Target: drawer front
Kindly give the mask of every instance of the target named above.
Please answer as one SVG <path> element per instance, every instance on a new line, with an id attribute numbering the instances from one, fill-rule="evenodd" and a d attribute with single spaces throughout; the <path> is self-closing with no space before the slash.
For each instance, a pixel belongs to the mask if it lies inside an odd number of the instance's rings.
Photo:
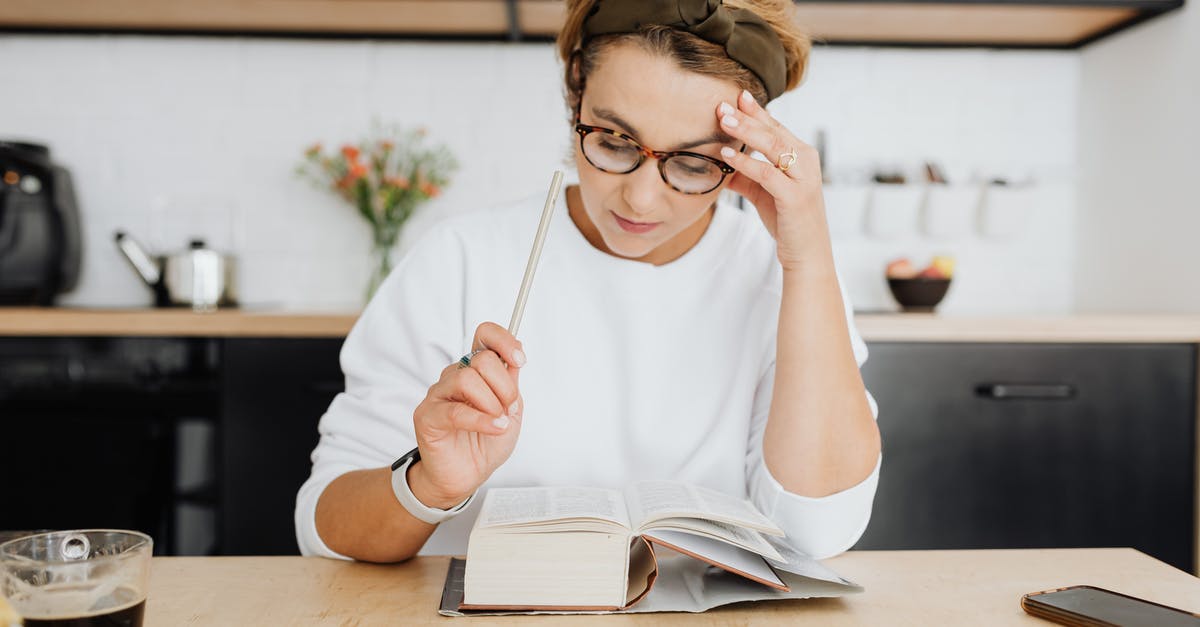
<path id="1" fill-rule="evenodd" d="M 879 402 L 884 461 L 871 524 L 855 548 L 900 549 L 1132 546 L 1188 571 L 1192 570 L 1195 486 L 1196 352 L 1192 345 L 1092 345 L 875 343 L 863 371 L 865 383 Z"/>

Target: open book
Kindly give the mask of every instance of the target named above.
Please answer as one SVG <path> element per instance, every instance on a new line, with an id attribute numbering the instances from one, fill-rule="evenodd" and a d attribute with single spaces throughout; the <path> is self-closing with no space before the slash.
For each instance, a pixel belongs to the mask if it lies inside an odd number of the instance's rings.
<path id="1" fill-rule="evenodd" d="M 634 605 L 649 592 L 659 571 L 656 547 L 666 547 L 768 587 L 787 592 L 790 588 L 767 560 L 785 564 L 789 561 L 766 536 L 782 537 L 785 533 L 745 500 L 677 481 L 646 481 L 633 484 L 623 491 L 594 488 L 498 488 L 489 490 L 470 536 L 460 609 L 535 609 L 618 610 Z"/>

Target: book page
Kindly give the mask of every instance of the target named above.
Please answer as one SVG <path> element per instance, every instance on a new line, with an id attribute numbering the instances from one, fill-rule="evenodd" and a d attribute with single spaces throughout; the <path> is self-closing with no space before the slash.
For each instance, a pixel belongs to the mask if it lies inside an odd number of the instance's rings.
<path id="1" fill-rule="evenodd" d="M 689 517 L 679 517 L 660 519 L 647 525 L 641 530 L 644 536 L 663 530 L 687 533 L 717 540 L 733 545 L 771 559 L 784 560 L 784 558 L 766 538 L 757 531 L 739 526 L 706 519 Z"/>
<path id="2" fill-rule="evenodd" d="M 656 530 L 643 536 L 652 541 L 736 574 L 769 586 L 786 591 L 788 587 L 778 576 L 763 557 L 719 541 L 676 531 L 664 530 Z"/>
<path id="3" fill-rule="evenodd" d="M 795 549 L 786 540 L 778 538 L 764 538 L 775 548 L 780 555 L 779 559 L 767 558 L 775 570 L 799 575 L 810 579 L 850 585 L 857 585 L 839 575 L 806 554 Z"/>
<path id="4" fill-rule="evenodd" d="M 714 490 L 677 481 L 660 480 L 636 482 L 626 491 L 626 499 L 634 528 L 643 528 L 657 520 L 668 518 L 684 517 L 708 519 L 745 527 L 773 535 L 785 535 L 781 529 L 757 510 L 749 501 L 724 494 Z"/>
<path id="5" fill-rule="evenodd" d="M 624 527 L 629 527 L 629 518 L 623 496 L 619 491 L 599 488 L 556 487 L 541 487 L 537 488 L 492 488 L 487 493 L 476 526 L 481 527 L 515 525 L 569 519 L 598 519 L 611 522 Z"/>

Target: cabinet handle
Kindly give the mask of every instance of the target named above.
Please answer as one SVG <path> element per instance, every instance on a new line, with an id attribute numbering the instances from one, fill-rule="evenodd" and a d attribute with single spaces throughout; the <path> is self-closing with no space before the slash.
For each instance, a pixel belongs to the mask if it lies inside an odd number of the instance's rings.
<path id="1" fill-rule="evenodd" d="M 1020 384 L 991 383 L 977 385 L 975 389 L 976 396 L 984 398 L 997 400 L 1060 399 L 1069 399 L 1076 396 L 1076 390 L 1074 386 L 1067 384 Z"/>

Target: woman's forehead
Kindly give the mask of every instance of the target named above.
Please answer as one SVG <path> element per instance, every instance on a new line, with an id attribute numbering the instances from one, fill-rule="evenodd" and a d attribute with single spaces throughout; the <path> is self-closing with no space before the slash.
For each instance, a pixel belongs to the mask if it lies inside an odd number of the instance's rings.
<path id="1" fill-rule="evenodd" d="M 604 52 L 588 77 L 582 100 L 583 113 L 590 117 L 602 112 L 609 121 L 614 117 L 625 123 L 623 130 L 637 134 L 640 141 L 672 144 L 708 136 L 718 129 L 716 107 L 722 102 L 734 103 L 739 91 L 734 82 L 682 69 L 672 60 L 628 44 L 614 47 Z"/>

